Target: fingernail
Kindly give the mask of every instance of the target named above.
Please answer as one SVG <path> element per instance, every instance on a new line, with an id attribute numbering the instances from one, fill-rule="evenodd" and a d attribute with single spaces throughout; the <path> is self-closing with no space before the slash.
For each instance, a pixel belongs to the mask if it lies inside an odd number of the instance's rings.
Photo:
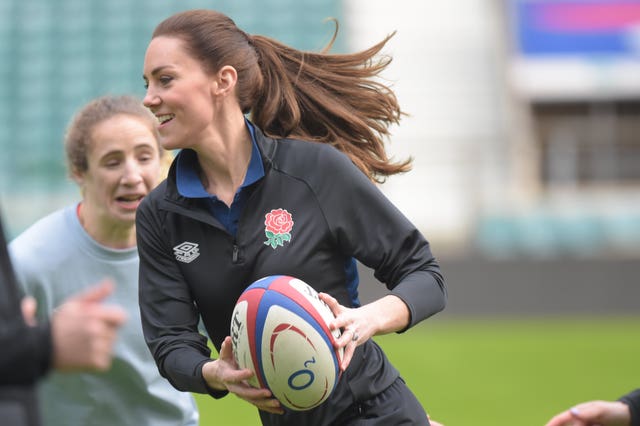
<path id="1" fill-rule="evenodd" d="M 579 408 L 573 407 L 570 410 L 570 412 L 574 415 L 578 416 L 580 413 L 578 409 Z"/>

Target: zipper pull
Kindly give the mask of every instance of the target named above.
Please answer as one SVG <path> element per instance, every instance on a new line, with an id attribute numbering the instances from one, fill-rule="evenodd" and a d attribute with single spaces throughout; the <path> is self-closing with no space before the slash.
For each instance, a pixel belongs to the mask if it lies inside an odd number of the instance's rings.
<path id="1" fill-rule="evenodd" d="M 237 245 L 235 243 L 233 246 L 232 262 L 235 263 L 239 262 L 238 261 L 239 253 L 239 249 Z"/>

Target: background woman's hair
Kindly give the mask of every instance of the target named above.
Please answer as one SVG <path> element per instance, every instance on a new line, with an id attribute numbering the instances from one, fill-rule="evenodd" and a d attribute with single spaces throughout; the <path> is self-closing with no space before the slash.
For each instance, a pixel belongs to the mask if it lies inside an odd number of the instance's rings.
<path id="1" fill-rule="evenodd" d="M 259 35 L 248 35 L 237 27 L 232 19 L 221 13 L 209 10 L 191 10 L 173 15 L 157 25 L 152 37 L 165 36 L 177 37 L 184 41 L 190 54 L 202 63 L 207 72 L 217 72 L 222 66 L 232 65 L 238 73 L 237 96 L 243 113 L 250 113 L 252 121 L 268 135 L 275 137 L 292 137 L 331 144 L 346 154 L 370 179 L 381 182 L 388 176 L 410 170 L 411 158 L 394 164 L 385 151 L 384 141 L 389 135 L 389 126 L 398 122 L 403 114 L 393 90 L 376 78 L 392 60 L 387 56 L 378 58 L 378 54 L 393 35 L 387 37 L 367 50 L 350 54 L 328 54 L 338 33 L 337 23 L 332 40 L 320 53 L 304 52 L 285 45 L 271 38 Z"/>
<path id="2" fill-rule="evenodd" d="M 157 120 L 138 98 L 130 95 L 121 95 L 117 96 L 107 95 L 93 100 L 80 109 L 74 116 L 67 129 L 64 144 L 69 173 L 73 178 L 73 174 L 86 172 L 88 168 L 87 153 L 91 140 L 93 129 L 102 122 L 114 116 L 123 114 L 139 118 L 148 125 L 153 134 L 158 145 L 161 158 L 164 151 L 158 143 Z"/>

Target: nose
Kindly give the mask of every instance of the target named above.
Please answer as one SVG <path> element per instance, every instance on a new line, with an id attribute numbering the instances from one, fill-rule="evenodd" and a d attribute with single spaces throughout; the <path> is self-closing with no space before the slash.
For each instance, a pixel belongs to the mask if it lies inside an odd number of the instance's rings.
<path id="1" fill-rule="evenodd" d="M 136 161 L 133 158 L 125 162 L 124 172 L 121 178 L 122 185 L 133 186 L 138 184 L 144 180 L 142 174 L 142 168 L 140 164 Z"/>
<path id="2" fill-rule="evenodd" d="M 150 109 L 160 104 L 160 98 L 152 89 L 150 85 L 146 92 L 145 96 L 143 100 L 143 105 L 146 107 Z"/>

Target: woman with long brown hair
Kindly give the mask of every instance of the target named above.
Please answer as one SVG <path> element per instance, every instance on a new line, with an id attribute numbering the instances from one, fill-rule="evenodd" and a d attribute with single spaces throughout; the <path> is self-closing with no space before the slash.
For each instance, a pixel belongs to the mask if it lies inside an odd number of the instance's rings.
<path id="1" fill-rule="evenodd" d="M 147 91 L 144 103 L 159 120 L 160 141 L 165 149 L 180 149 L 166 180 L 143 201 L 136 218 L 140 258 L 140 304 L 145 338 L 162 374 L 178 389 L 221 397 L 230 392 L 256 406 L 264 425 L 429 425 L 426 412 L 371 336 L 403 331 L 443 309 L 446 298 L 443 276 L 425 238 L 382 194 L 374 183 L 409 169 L 409 161 L 391 162 L 383 148 L 390 124 L 397 123 L 402 114 L 394 93 L 376 78 L 391 59 L 378 56 L 391 36 L 362 52 L 340 55 L 299 51 L 265 36 L 245 34 L 229 17 L 215 11 L 195 10 L 174 14 L 156 27 L 146 52 L 143 70 Z M 246 381 L 253 373 L 234 364 L 229 333 L 230 317 L 239 294 L 254 281 L 270 274 L 295 276 L 315 288 L 337 317 L 330 326 L 343 332 L 336 345 L 344 349 L 341 379 L 328 400 L 310 411 L 286 411 L 267 389 L 253 389 Z M 364 306 L 359 302 L 356 260 L 375 270 L 376 278 L 387 286 L 389 294 Z M 206 338 L 197 331 L 200 316 L 219 357 L 211 360 Z M 275 233 L 272 223 L 282 224 Z"/>

